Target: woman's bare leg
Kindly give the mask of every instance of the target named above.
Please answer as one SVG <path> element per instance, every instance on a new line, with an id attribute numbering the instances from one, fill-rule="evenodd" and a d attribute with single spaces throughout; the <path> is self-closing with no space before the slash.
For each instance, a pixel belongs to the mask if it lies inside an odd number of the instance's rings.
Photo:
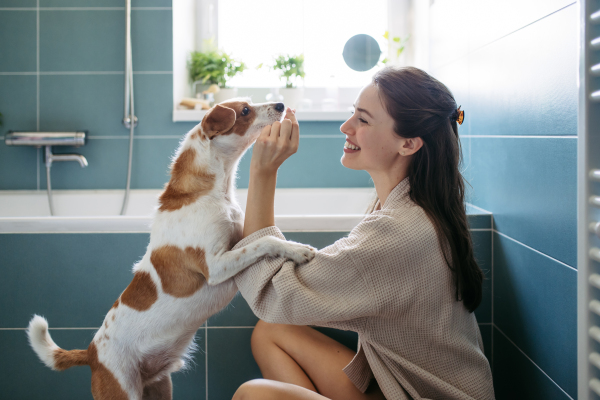
<path id="1" fill-rule="evenodd" d="M 385 399 L 377 386 L 363 394 L 357 389 L 342 370 L 355 356 L 355 352 L 336 341 L 309 327 L 277 324 L 270 324 L 260 320 L 255 327 L 251 342 L 253 354 L 265 379 L 288 383 L 317 392 L 328 398 L 335 399 Z M 263 384 L 258 387 L 268 389 L 269 385 Z M 285 385 L 276 387 L 279 390 L 285 390 Z M 294 399 L 304 397 L 289 397 Z M 301 395 L 302 391 L 295 391 Z"/>

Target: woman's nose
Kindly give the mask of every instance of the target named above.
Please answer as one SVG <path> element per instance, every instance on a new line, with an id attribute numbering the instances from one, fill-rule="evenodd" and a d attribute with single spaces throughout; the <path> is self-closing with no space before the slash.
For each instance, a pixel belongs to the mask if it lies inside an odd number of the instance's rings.
<path id="1" fill-rule="evenodd" d="M 350 128 L 350 124 L 346 120 L 340 127 L 340 132 L 346 135 L 350 135 L 352 134 L 352 130 Z"/>

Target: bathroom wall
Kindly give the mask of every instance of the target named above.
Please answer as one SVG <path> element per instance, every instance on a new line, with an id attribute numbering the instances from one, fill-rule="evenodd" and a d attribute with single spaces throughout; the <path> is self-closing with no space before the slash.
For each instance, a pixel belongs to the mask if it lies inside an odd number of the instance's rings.
<path id="1" fill-rule="evenodd" d="M 0 137 L 10 130 L 88 130 L 88 143 L 82 148 L 54 148 L 55 152 L 79 152 L 88 159 L 89 167 L 83 169 L 76 163 L 55 163 L 52 168 L 52 188 L 57 189 L 124 189 L 126 178 L 129 131 L 120 123 L 123 117 L 124 21 L 124 0 L 0 0 L 0 111 L 4 116 L 4 124 L 0 129 Z M 161 188 L 168 179 L 170 159 L 181 138 L 196 123 L 172 122 L 172 19 L 171 0 L 133 0 L 132 27 L 135 109 L 139 124 L 135 132 L 132 180 L 132 188 Z M 346 169 L 338 162 L 342 154 L 343 136 L 339 131 L 340 122 L 301 122 L 301 143 L 299 151 L 280 170 L 278 187 L 357 187 L 372 185 L 367 174 Z M 0 148 L 0 190 L 46 189 L 46 181 L 43 152 L 34 148 L 6 147 L 2 139 Z M 249 153 L 240 164 L 238 187 L 247 187 Z"/>
<path id="2" fill-rule="evenodd" d="M 103 318 L 115 300 L 131 280 L 131 267 L 145 251 L 148 241 L 148 233 L 89 233 L 83 234 L 53 233 L 49 234 L 0 234 L 2 280 L 0 285 L 0 399 L 90 399 L 90 368 L 73 368 L 59 373 L 46 368 L 38 359 L 27 343 L 25 328 L 34 313 L 48 318 L 51 334 L 58 345 L 66 349 L 87 348 Z M 188 370 L 173 375 L 174 395 L 175 399 L 231 400 L 231 396 L 244 381 L 262 377 L 251 353 L 250 337 L 257 319 L 239 293 L 228 307 L 208 320 L 207 325 L 199 329 L 196 335 L 197 350 L 194 354 L 194 362 Z M 476 257 L 484 269 L 489 271 L 491 262 L 491 215 L 469 215 L 469 222 L 474 240 Z M 483 339 L 486 356 L 491 357 L 491 288 L 486 284 L 483 301 L 476 313 Z M 345 236 L 348 232 L 285 232 L 286 238 L 322 248 Z M 323 332 L 351 348 L 356 349 L 357 335 L 353 332 L 318 328 Z"/>
<path id="3" fill-rule="evenodd" d="M 5 116 L 0 136 L 11 130 L 88 130 L 88 143 L 82 148 L 55 148 L 54 152 L 79 152 L 87 157 L 90 166 L 82 170 L 76 163 L 55 163 L 51 169 L 54 189 L 120 189 L 125 186 L 129 132 L 120 124 L 123 115 L 124 13 L 123 0 L 0 0 L 0 112 Z M 89 397 L 89 371 L 84 368 L 73 369 L 57 375 L 40 364 L 27 346 L 23 330 L 30 315 L 36 311 L 49 317 L 55 340 L 66 348 L 82 348 L 88 344 L 99 321 L 130 279 L 129 266 L 143 254 L 148 239 L 146 234 L 38 234 L 32 235 L 0 235 L 3 262 L 0 267 L 13 266 L 0 284 L 0 358 L 11 362 L 0 362 L 0 387 L 13 398 L 36 398 L 45 393 L 50 398 Z M 138 124 L 134 146 L 132 185 L 134 189 L 161 188 L 168 178 L 167 171 L 171 156 L 183 134 L 193 127 L 194 123 L 172 122 L 172 20 L 170 0 L 133 0 L 132 22 L 134 78 Z M 197 337 L 201 350 L 196 353 L 196 367 L 173 378 L 177 398 L 208 396 L 212 399 L 229 398 L 239 383 L 260 375 L 250 353 L 248 339 L 256 319 L 239 296 L 223 313 L 213 317 Z M 278 187 L 361 187 L 373 185 L 366 173 L 347 170 L 339 164 L 343 141 L 338 122 L 302 122 L 300 151 L 284 164 L 279 174 Z M 0 190 L 46 190 L 43 153 L 35 148 L 6 147 L 0 140 Z M 492 357 L 492 242 L 491 219 L 469 217 L 477 258 L 487 275 L 482 305 L 476 312 L 488 359 Z M 346 233 L 287 233 L 287 238 L 323 247 Z M 247 187 L 249 153 L 240 164 L 238 187 Z M 353 347 L 355 336 L 334 331 L 327 332 Z M 470 170 L 470 138 L 464 142 L 467 165 Z M 474 109 L 467 108 L 467 115 L 467 127 Z M 93 285 L 82 284 L 91 274 Z M 447 73 L 449 81 L 457 75 Z"/>
<path id="4" fill-rule="evenodd" d="M 493 254 L 492 361 L 497 399 L 568 399 L 577 397 L 576 336 L 576 184 L 578 36 L 578 4 L 570 0 L 513 0 L 498 2 L 470 0 L 435 0 L 431 8 L 431 72 L 452 90 L 458 103 L 465 111 L 465 122 L 460 128 L 466 163 L 465 174 L 472 187 L 468 196 L 471 203 L 493 213 Z"/>

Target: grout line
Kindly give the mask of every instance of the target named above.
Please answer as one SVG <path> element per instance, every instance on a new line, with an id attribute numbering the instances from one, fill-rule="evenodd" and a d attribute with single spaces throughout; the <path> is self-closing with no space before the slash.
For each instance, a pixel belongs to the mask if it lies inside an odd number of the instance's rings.
<path id="1" fill-rule="evenodd" d="M 470 203 L 465 203 L 472 207 L 478 210 L 486 213 L 487 214 L 493 215 L 491 214 L 493 213 L 489 211 L 482 208 L 476 206 Z"/>
<path id="2" fill-rule="evenodd" d="M 495 325 L 493 326 L 518 350 L 535 366 L 553 383 L 566 395 L 569 399 L 574 400 L 571 396 L 556 383 L 544 370 L 540 367 L 521 349 L 499 328 Z"/>
<path id="3" fill-rule="evenodd" d="M 183 137 L 183 135 L 134 135 L 134 139 L 174 139 L 181 140 Z M 87 139 L 92 140 L 103 140 L 107 139 L 120 140 L 127 140 L 130 138 L 127 136 L 118 136 L 114 135 L 110 136 L 102 136 L 99 135 L 95 136 L 87 136 Z"/>
<path id="4" fill-rule="evenodd" d="M 208 400 L 208 332 L 206 320 L 204 325 L 205 337 L 205 400 Z"/>
<path id="5" fill-rule="evenodd" d="M 209 329 L 249 329 L 253 329 L 256 327 L 254 326 L 207 326 L 204 328 Z"/>
<path id="6" fill-rule="evenodd" d="M 254 326 L 202 326 L 198 329 L 204 328 L 205 332 L 205 338 L 207 334 L 207 329 L 254 329 Z M 97 330 L 101 327 L 51 327 L 48 329 L 55 330 Z M 0 330 L 25 330 L 28 328 L 0 328 Z M 481 323 L 482 326 L 489 323 Z"/>
<path id="7" fill-rule="evenodd" d="M 39 71 L 39 36 L 37 39 L 37 70 L 34 72 L 0 72 L 0 76 L 20 76 L 51 75 L 49 76 L 58 75 L 122 75 L 125 73 L 122 71 Z M 134 71 L 134 74 L 157 75 L 170 75 L 174 73 L 171 71 Z M 38 29 L 39 31 L 39 24 Z"/>
<path id="8" fill-rule="evenodd" d="M 516 138 L 537 139 L 576 139 L 579 137 L 576 135 L 555 136 L 551 135 L 461 135 L 461 138 L 465 137 L 472 138 Z"/>
<path id="9" fill-rule="evenodd" d="M 38 10 L 47 11 L 123 11 L 126 9 L 123 7 L 40 7 L 0 7 L 0 11 L 34 11 Z M 165 11 L 172 10 L 172 7 L 132 7 L 131 10 L 145 10 L 152 11 L 150 10 Z"/>
<path id="10" fill-rule="evenodd" d="M 544 19 L 565 9 L 577 3 L 578 2 L 573 2 L 569 4 L 545 15 L 540 18 L 525 25 L 498 38 L 479 47 L 474 49 L 469 49 L 469 55 L 476 51 L 480 49 L 498 41 L 510 35 L 515 33 L 536 23 Z"/>
<path id="11" fill-rule="evenodd" d="M 40 163 L 41 149 L 39 146 L 36 150 L 36 161 L 37 169 L 36 173 L 37 177 L 36 182 L 37 180 L 37 189 L 39 192 L 40 188 Z"/>
<path id="12" fill-rule="evenodd" d="M 125 73 L 122 71 L 46 71 L 44 72 L 40 72 L 41 75 L 121 75 Z"/>
<path id="13" fill-rule="evenodd" d="M 100 328 L 98 327 L 50 327 L 49 330 L 97 330 Z M 0 331 L 6 331 L 27 330 L 27 328 L 0 328 Z"/>
<path id="14" fill-rule="evenodd" d="M 36 0 L 36 129 L 39 133 L 40 129 L 40 13 L 39 0 Z M 39 167 L 38 169 L 38 176 L 39 174 Z"/>
<path id="15" fill-rule="evenodd" d="M 498 230 L 492 230 L 495 232 L 521 245 L 550 259 L 576 272 L 577 272 L 577 269 L 565 263 L 535 249 L 525 244 L 502 233 L 497 231 Z"/>
<path id="16" fill-rule="evenodd" d="M 494 331 L 493 327 L 494 321 L 494 221 L 492 216 L 491 221 L 492 230 L 491 237 L 491 287 L 492 285 L 491 292 L 491 314 L 492 326 L 491 339 L 492 343 L 491 347 L 491 359 L 490 361 L 492 373 L 493 373 L 494 348 Z"/>
<path id="17" fill-rule="evenodd" d="M 340 134 L 332 135 L 334 134 L 326 135 L 328 134 L 324 134 L 320 135 L 318 134 L 316 135 L 300 135 L 300 137 L 301 139 L 306 138 L 329 138 L 344 139 L 344 136 Z"/>
<path id="18" fill-rule="evenodd" d="M 492 231 L 492 228 L 476 228 L 474 229 L 469 229 L 469 231 Z"/>

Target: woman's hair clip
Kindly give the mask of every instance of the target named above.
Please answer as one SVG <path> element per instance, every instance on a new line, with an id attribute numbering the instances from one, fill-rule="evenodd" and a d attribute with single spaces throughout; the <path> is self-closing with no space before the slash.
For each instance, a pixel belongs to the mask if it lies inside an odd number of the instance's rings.
<path id="1" fill-rule="evenodd" d="M 452 114 L 452 119 L 457 121 L 457 123 L 461 126 L 464 120 L 464 111 L 459 109 L 462 107 L 460 105 L 456 111 Z"/>

